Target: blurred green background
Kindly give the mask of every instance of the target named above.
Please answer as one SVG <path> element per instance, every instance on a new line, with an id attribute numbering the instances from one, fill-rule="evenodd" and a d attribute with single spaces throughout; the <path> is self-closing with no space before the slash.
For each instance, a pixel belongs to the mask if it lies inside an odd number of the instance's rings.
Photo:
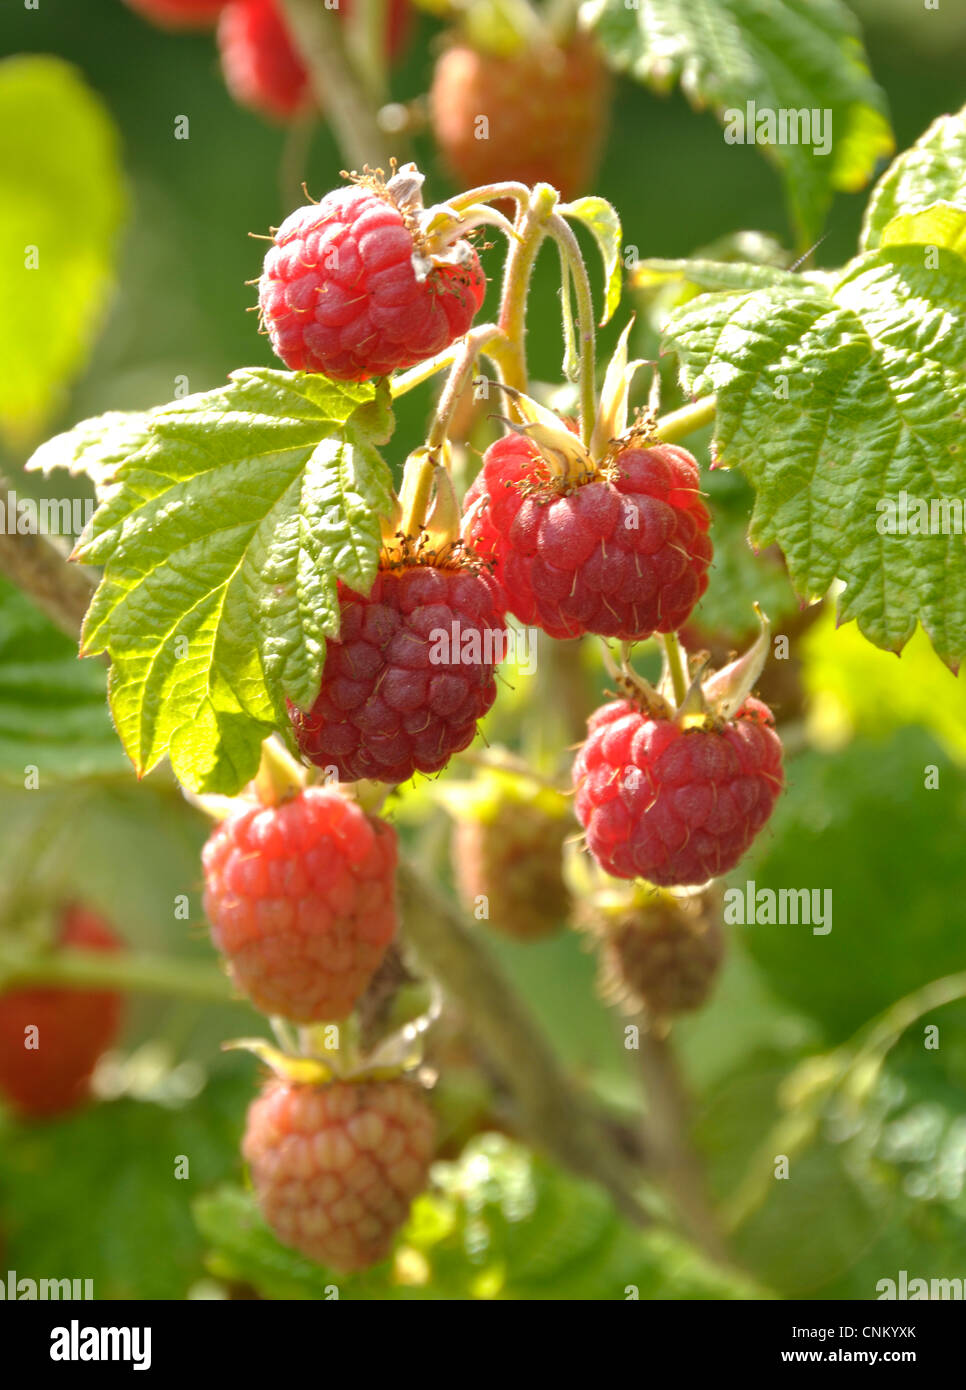
<path id="1" fill-rule="evenodd" d="M 795 718 L 788 792 L 753 860 L 734 881 L 832 889 L 836 916 L 826 938 L 795 927 L 734 928 L 730 960 L 713 1006 L 674 1030 L 696 1107 L 695 1136 L 716 1195 L 737 1223 L 732 1249 L 745 1275 L 723 1276 L 675 1243 L 626 1231 L 598 1194 L 498 1139 L 444 1190 L 418 1204 L 401 1271 L 346 1287 L 364 1297 L 489 1296 L 616 1298 L 633 1282 L 645 1297 L 739 1297 L 753 1289 L 804 1297 L 870 1298 L 880 1277 L 963 1275 L 966 1256 L 966 1007 L 957 1004 L 917 1020 L 879 1065 L 850 1066 L 840 1047 L 899 998 L 966 964 L 966 864 L 961 845 L 966 803 L 966 704 L 962 687 L 917 639 L 899 662 L 823 617 L 802 641 L 805 718 Z M 37 12 L 11 2 L 0 11 L 0 54 L 55 54 L 72 62 L 103 100 L 119 130 L 128 197 L 116 281 L 91 357 L 43 432 L 110 410 L 140 409 L 171 399 L 182 376 L 193 393 L 220 385 L 234 367 L 273 361 L 250 308 L 262 247 L 246 235 L 277 224 L 293 204 L 279 189 L 287 135 L 235 106 L 224 90 L 210 36 L 163 35 L 114 0 L 45 0 Z M 120 1096 L 65 1122 L 31 1128 L 0 1120 L 0 1254 L 20 1275 L 95 1277 L 98 1297 L 222 1296 L 229 1290 L 318 1298 L 327 1280 L 304 1262 L 283 1254 L 255 1224 L 243 1193 L 236 1141 L 257 1070 L 250 1059 L 218 1052 L 222 1038 L 259 1031 L 259 1020 L 243 1005 L 216 1006 L 148 997 L 131 1003 L 124 1049 L 111 1083 Z M 70 647 L 5 585 L 0 611 L 0 877 L 36 878 L 53 897 L 79 895 L 109 916 L 135 948 L 210 962 L 200 905 L 198 852 L 207 827 L 160 775 L 139 788 L 118 761 L 97 690 L 75 736 L 98 753 L 94 776 L 26 793 L 16 786 L 26 746 L 45 767 L 70 756 L 75 730 L 60 723 L 74 675 Z M 759 229 L 791 246 L 779 176 L 753 148 L 724 150 L 719 126 L 676 93 L 663 99 L 621 80 L 604 164 L 594 187 L 621 210 L 625 242 L 644 256 L 682 256 L 736 229 Z M 577 1074 L 625 1116 L 642 1106 L 633 1057 L 620 1047 L 620 1021 L 595 1000 L 593 959 L 574 932 L 537 946 L 493 945 Z M 857 5 L 873 73 L 885 90 L 900 151 L 936 116 L 963 104 L 966 15 L 883 0 Z M 557 381 L 560 357 L 554 257 L 539 266 L 529 341 L 534 376 Z M 445 819 L 426 787 L 403 798 L 399 821 L 421 855 L 445 874 Z M 836 198 L 816 263 L 835 266 L 853 254 L 866 193 Z M 422 15 L 392 93 L 406 100 L 426 90 L 441 26 Z M 324 126 L 316 132 L 303 173 L 314 196 L 334 185 L 343 161 Z M 738 548 L 750 494 L 738 479 L 711 483 Z M 491 738 L 509 740 L 531 692 L 520 682 L 493 714 Z M 416 442 L 428 404 L 424 391 L 400 403 L 398 439 Z M 26 436 L 2 445 L 3 470 L 27 492 L 18 470 L 38 439 Z M 53 182 L 47 206 L 69 229 L 83 210 Z M 450 190 L 424 137 L 415 146 L 435 197 Z M 764 572 L 744 551 L 738 587 L 757 592 Z M 790 1152 L 796 1181 L 773 1183 L 771 1161 Z M 190 1181 L 171 1179 L 176 1155 L 191 1156 Z M 923 1050 L 923 1027 L 939 1024 L 940 1051 Z M 924 790 L 924 768 L 939 766 L 939 790 Z M 176 895 L 189 895 L 189 920 L 174 919 Z M 175 117 L 190 118 L 190 139 L 174 139 Z"/>

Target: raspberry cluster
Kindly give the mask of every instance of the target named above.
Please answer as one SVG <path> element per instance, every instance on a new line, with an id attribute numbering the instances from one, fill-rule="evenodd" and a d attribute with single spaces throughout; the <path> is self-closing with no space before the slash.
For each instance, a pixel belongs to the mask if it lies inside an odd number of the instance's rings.
<path id="1" fill-rule="evenodd" d="M 592 854 L 607 872 L 619 878 L 641 877 L 656 885 L 696 885 L 727 872 L 737 863 L 770 816 L 783 783 L 782 752 L 770 710 L 760 701 L 750 697 L 729 721 L 689 727 L 672 719 L 653 718 L 628 700 L 617 700 L 599 709 L 588 722 L 589 733 L 573 764 L 576 811 Z"/>
<path id="2" fill-rule="evenodd" d="M 465 498 L 465 538 L 477 555 L 491 563 L 516 617 L 560 639 L 593 633 L 630 641 L 679 629 L 705 590 L 712 549 L 709 537 L 710 516 L 699 492 L 699 469 L 692 455 L 677 446 L 629 447 L 619 452 L 605 476 L 593 476 L 566 491 L 549 477 L 532 442 L 513 433 L 493 444 L 484 457 L 483 469 Z"/>
<path id="3" fill-rule="evenodd" d="M 369 595 L 342 592 L 340 638 L 328 646 L 319 696 L 308 713 L 291 708 L 297 742 L 304 756 L 320 767 L 334 769 L 342 782 L 366 778 L 399 784 L 418 772 L 435 773 L 472 741 L 479 720 L 495 699 L 495 658 L 501 650 L 503 616 L 501 591 L 490 576 L 473 568 L 408 565 L 379 571 Z"/>
<path id="4" fill-rule="evenodd" d="M 395 1232 L 405 1219 L 411 1200 L 424 1187 L 434 1147 L 435 1124 L 432 1112 L 416 1087 L 402 1080 L 316 1087 L 270 1082 L 249 1110 L 243 1148 L 263 1214 L 282 1242 L 344 1274 L 367 1267 L 387 1257 Z"/>
<path id="5" fill-rule="evenodd" d="M 301 1023 L 342 1020 L 348 1016 L 383 957 L 397 927 L 394 880 L 397 852 L 395 831 L 387 823 L 367 816 L 358 805 L 332 789 L 308 788 L 291 800 L 270 808 L 253 807 L 223 822 L 211 835 L 202 853 L 206 882 L 204 904 L 215 944 L 226 956 L 234 982 L 262 1012 Z"/>

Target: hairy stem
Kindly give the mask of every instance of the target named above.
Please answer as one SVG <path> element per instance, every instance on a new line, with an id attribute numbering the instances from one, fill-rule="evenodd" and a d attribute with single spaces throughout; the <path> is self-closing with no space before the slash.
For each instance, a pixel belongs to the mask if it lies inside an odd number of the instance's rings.
<path id="1" fill-rule="evenodd" d="M 313 91 L 319 103 L 324 109 L 347 161 L 360 170 L 367 164 L 389 170 L 391 153 L 378 123 L 376 108 L 348 51 L 345 35 L 336 13 L 314 0 L 282 0 L 282 5 L 298 50 L 309 72 Z"/>
<path id="2" fill-rule="evenodd" d="M 426 442 L 431 448 L 441 446 L 446 440 L 452 418 L 471 379 L 477 358 L 485 345 L 501 333 L 495 325 L 484 325 L 466 335 L 453 362 L 448 379 L 441 393 L 434 419 Z"/>
<path id="3" fill-rule="evenodd" d="M 549 1044 L 483 945 L 475 938 L 446 898 L 410 864 L 402 863 L 398 872 L 406 937 L 425 968 L 460 1007 L 468 1029 L 503 1080 L 515 1102 L 521 1128 L 530 1139 L 561 1162 L 607 1189 L 622 1212 L 640 1225 L 651 1219 L 636 1190 L 637 1172 L 616 1149 L 613 1138 L 592 1102 L 570 1084 Z"/>
<path id="4" fill-rule="evenodd" d="M 548 220 L 548 231 L 560 247 L 565 275 L 568 269 L 573 279 L 577 303 L 577 330 L 580 366 L 579 384 L 580 388 L 580 416 L 581 436 L 584 444 L 589 446 L 594 429 L 597 413 L 595 376 L 596 372 L 595 354 L 596 350 L 595 323 L 591 287 L 585 264 L 575 235 L 565 219 L 555 214 Z"/>
<path id="5" fill-rule="evenodd" d="M 541 244 L 548 231 L 548 221 L 556 202 L 556 192 L 547 185 L 538 185 L 532 192 L 529 203 L 518 220 L 516 241 L 511 244 L 505 268 L 499 320 L 504 339 L 493 343 L 504 384 L 524 392 L 529 388 L 525 350 L 527 296 L 534 264 Z"/>

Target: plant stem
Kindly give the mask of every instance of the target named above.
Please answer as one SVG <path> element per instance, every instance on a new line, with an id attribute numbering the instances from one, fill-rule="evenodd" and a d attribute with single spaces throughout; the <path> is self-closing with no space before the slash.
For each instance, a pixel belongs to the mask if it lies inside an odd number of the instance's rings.
<path id="1" fill-rule="evenodd" d="M 376 110 L 350 57 L 342 27 L 335 13 L 316 0 L 282 0 L 282 5 L 297 48 L 309 72 L 313 91 L 319 104 L 325 111 L 347 160 L 360 170 L 367 164 L 389 171 L 390 151 L 378 123 Z"/>
<path id="2" fill-rule="evenodd" d="M 595 362 L 596 341 L 594 312 L 590 282 L 577 239 L 568 223 L 555 213 L 548 221 L 549 234 L 558 242 L 563 259 L 573 278 L 577 302 L 577 325 L 580 360 L 580 412 L 581 436 L 584 444 L 589 446 L 596 419 L 597 407 L 596 401 Z"/>
<path id="3" fill-rule="evenodd" d="M 485 344 L 500 335 L 500 329 L 494 325 L 484 325 L 467 334 L 460 346 L 452 365 L 448 379 L 441 393 L 434 419 L 426 443 L 432 448 L 442 445 L 446 440 L 452 417 L 471 378 L 477 357 Z"/>
<path id="4" fill-rule="evenodd" d="M 503 383 L 523 392 L 529 390 L 525 350 L 527 296 L 533 268 L 539 248 L 548 230 L 548 220 L 556 203 L 556 192 L 546 185 L 538 185 L 532 192 L 529 203 L 518 220 L 518 240 L 510 246 L 505 268 L 499 320 L 504 337 L 493 344 Z"/>
<path id="5" fill-rule="evenodd" d="M 607 1189 L 621 1211 L 638 1224 L 647 1224 L 651 1219 L 636 1190 L 640 1175 L 617 1150 L 611 1134 L 590 1100 L 571 1086 L 548 1043 L 490 955 L 444 896 L 408 862 L 399 867 L 399 882 L 406 936 L 425 968 L 462 1010 L 468 1029 L 503 1080 L 516 1105 L 522 1131 L 556 1159 Z"/>
<path id="6" fill-rule="evenodd" d="M 27 951 L 5 942 L 0 947 L 0 983 L 3 989 L 35 986 L 87 989 L 106 989 L 189 998 L 212 1003 L 244 1003 L 234 995 L 230 980 L 215 967 L 165 956 L 62 949 L 54 951 Z"/>
<path id="7" fill-rule="evenodd" d="M 9 534 L 0 532 L 0 570 L 18 587 L 29 595 L 64 633 L 76 640 L 96 585 L 90 571 L 80 566 L 69 565 L 62 548 L 47 536 L 36 534 Z M 10 486 L 5 476 L 0 473 L 0 486 L 9 491 Z"/>
<path id="8" fill-rule="evenodd" d="M 717 1262 L 728 1263 L 729 1256 L 718 1228 L 717 1218 L 707 1199 L 700 1163 L 688 1139 L 689 1107 L 668 1038 L 654 1033 L 645 1019 L 640 1024 L 640 1061 L 649 1107 L 648 1143 L 654 1146 L 664 1185 L 675 1204 L 685 1227 L 695 1243 Z"/>
<path id="9" fill-rule="evenodd" d="M 655 433 L 664 442 L 672 443 L 684 438 L 713 421 L 716 409 L 716 397 L 709 396 L 664 416 L 658 420 Z"/>
<path id="10" fill-rule="evenodd" d="M 686 697 L 689 681 L 683 651 L 675 633 L 658 634 L 658 639 L 662 645 L 664 651 L 671 680 L 676 705 L 680 707 Z"/>

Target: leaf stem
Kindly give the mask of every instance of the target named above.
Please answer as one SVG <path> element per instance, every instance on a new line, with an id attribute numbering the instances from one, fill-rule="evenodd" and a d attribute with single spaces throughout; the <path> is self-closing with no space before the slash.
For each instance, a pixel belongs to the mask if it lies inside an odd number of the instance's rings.
<path id="1" fill-rule="evenodd" d="M 673 443 L 702 428 L 714 420 L 716 408 L 716 397 L 710 396 L 669 413 L 658 420 L 655 433 L 664 442 Z"/>

